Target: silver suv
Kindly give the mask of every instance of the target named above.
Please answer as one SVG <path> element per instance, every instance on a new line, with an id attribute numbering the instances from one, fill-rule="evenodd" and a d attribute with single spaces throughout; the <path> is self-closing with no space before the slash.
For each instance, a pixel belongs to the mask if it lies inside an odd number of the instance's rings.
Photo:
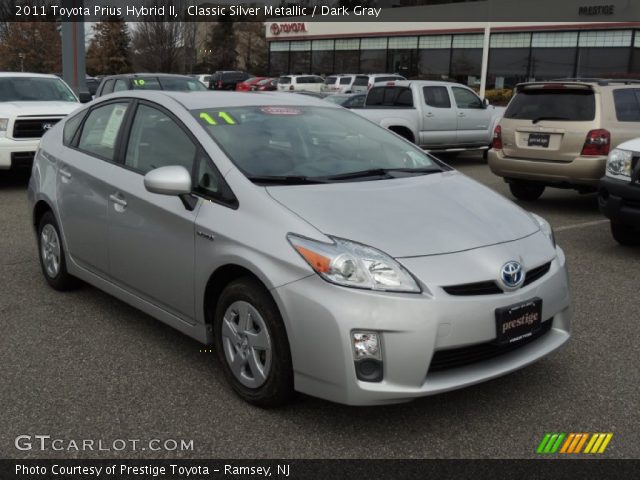
<path id="1" fill-rule="evenodd" d="M 549 224 L 438 161 L 411 143 L 345 109 L 317 99 L 288 94 L 248 95 L 244 93 L 129 91 L 100 98 L 48 131 L 37 153 L 29 187 L 32 220 L 37 233 L 39 257 L 45 280 L 55 289 L 67 289 L 84 280 L 202 342 L 214 344 L 226 378 L 241 397 L 258 405 L 281 404 L 296 390 L 353 406 L 392 403 L 475 384 L 526 366 L 560 347 L 570 338 L 570 299 L 563 251 L 556 245 Z"/>

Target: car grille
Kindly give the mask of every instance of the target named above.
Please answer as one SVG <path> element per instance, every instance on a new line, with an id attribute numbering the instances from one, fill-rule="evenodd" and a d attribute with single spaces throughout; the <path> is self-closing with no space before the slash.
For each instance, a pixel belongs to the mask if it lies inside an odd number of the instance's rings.
<path id="1" fill-rule="evenodd" d="M 503 291 L 495 281 L 486 281 L 480 282 L 441 287 L 450 295 L 459 296 L 491 295 L 504 293 Z M 538 267 L 532 269 L 526 272 L 525 280 L 522 286 L 526 286 L 538 280 L 548 273 L 551 267 L 551 261 Z"/>
<path id="2" fill-rule="evenodd" d="M 32 167 L 35 154 L 35 152 L 12 152 L 11 155 L 11 168 L 28 168 Z"/>
<path id="3" fill-rule="evenodd" d="M 13 138 L 41 138 L 47 130 L 52 127 L 47 128 L 47 125 L 53 126 L 62 118 L 45 118 L 31 119 L 19 118 L 15 120 L 13 130 Z"/>
<path id="4" fill-rule="evenodd" d="M 541 328 L 529 337 L 513 344 L 500 345 L 490 342 L 458 348 L 436 351 L 433 356 L 429 368 L 429 373 L 461 367 L 483 361 L 500 356 L 513 351 L 540 338 L 550 331 L 553 322 L 553 318 L 542 323 Z"/>

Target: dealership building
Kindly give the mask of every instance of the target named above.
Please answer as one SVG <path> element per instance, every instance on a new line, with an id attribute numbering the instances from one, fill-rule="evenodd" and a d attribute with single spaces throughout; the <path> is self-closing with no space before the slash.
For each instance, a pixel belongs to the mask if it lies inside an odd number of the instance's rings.
<path id="1" fill-rule="evenodd" d="M 266 23 L 266 35 L 269 46 L 269 73 L 275 76 L 290 73 L 311 73 L 318 74 L 395 72 L 410 78 L 439 80 L 446 79 L 485 89 L 509 88 L 521 81 L 575 77 L 640 78 L 640 23 L 628 19 L 640 19 L 640 2 L 624 0 L 611 1 L 599 6 L 587 0 L 517 0 L 496 0 L 457 2 L 439 0 L 437 4 L 384 9 L 377 21 L 307 21 L 303 18 L 280 19 Z M 513 14 L 503 13 L 518 8 L 517 18 L 533 18 L 530 22 L 503 20 L 502 17 L 514 18 Z M 543 21 L 545 15 L 569 20 L 549 22 Z M 451 21 L 457 18 L 474 21 Z M 408 17 L 419 21 L 405 21 Z"/>

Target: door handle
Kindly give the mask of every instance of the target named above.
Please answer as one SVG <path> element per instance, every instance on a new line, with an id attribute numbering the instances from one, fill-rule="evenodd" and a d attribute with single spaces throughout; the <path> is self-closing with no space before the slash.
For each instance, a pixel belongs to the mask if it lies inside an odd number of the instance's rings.
<path id="1" fill-rule="evenodd" d="M 466 116 L 464 112 L 459 112 L 458 115 L 460 117 L 464 117 Z"/>
<path id="2" fill-rule="evenodd" d="M 120 193 L 114 193 L 116 194 L 111 194 L 109 197 L 111 201 L 112 201 L 117 205 L 124 208 L 127 206 L 127 201 L 122 197 Z"/>
<path id="3" fill-rule="evenodd" d="M 68 180 L 70 180 L 72 177 L 71 173 L 67 170 L 63 168 L 62 167 L 59 171 L 60 175 L 64 178 Z"/>
<path id="4" fill-rule="evenodd" d="M 427 117 L 432 117 L 435 115 L 431 112 L 428 112 L 424 115 Z"/>

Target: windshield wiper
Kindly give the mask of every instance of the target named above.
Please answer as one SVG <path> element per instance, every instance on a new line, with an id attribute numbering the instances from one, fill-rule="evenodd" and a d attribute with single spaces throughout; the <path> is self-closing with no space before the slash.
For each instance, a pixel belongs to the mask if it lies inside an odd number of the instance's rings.
<path id="1" fill-rule="evenodd" d="M 532 120 L 532 123 L 535 124 L 541 121 L 546 120 L 555 120 L 566 121 L 570 120 L 570 119 L 566 117 L 552 116 L 542 116 L 536 118 Z"/>
<path id="2" fill-rule="evenodd" d="M 443 171 L 441 169 L 430 167 L 424 168 L 379 168 L 359 171 L 351 172 L 323 177 L 320 177 L 329 181 L 342 180 L 381 176 L 385 176 L 389 178 L 396 178 L 389 175 L 389 174 L 399 172 L 422 174 L 438 173 Z"/>
<path id="3" fill-rule="evenodd" d="M 254 183 L 276 185 L 289 185 L 312 184 L 318 184 L 327 183 L 326 181 L 312 177 L 293 175 L 286 175 L 282 176 L 248 176 L 247 178 Z"/>

